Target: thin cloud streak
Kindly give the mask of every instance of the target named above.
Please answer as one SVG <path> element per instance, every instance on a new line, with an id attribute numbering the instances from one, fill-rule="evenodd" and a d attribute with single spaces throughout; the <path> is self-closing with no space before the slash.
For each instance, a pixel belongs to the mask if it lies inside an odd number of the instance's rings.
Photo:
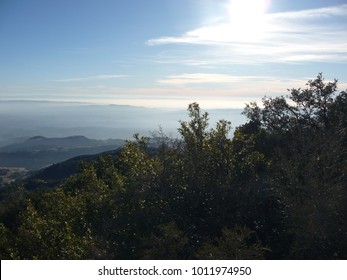
<path id="1" fill-rule="evenodd" d="M 39 87 L 31 88 L 31 100 L 51 100 L 98 103 L 109 104 L 145 105 L 152 107 L 178 107 L 185 108 L 190 102 L 197 102 L 205 108 L 219 107 L 222 108 L 243 108 L 245 104 L 254 101 L 260 102 L 263 96 L 270 96 L 287 95 L 287 89 L 302 87 L 311 77 L 305 77 L 298 79 L 290 79 L 279 76 L 230 76 L 228 81 L 228 75 L 218 74 L 212 75 L 208 73 L 197 73 L 197 76 L 183 74 L 165 77 L 168 81 L 179 77 L 194 80 L 195 83 L 188 82 L 184 84 L 162 83 L 159 87 L 136 87 L 128 88 L 105 86 L 95 86 L 85 87 L 81 86 L 59 87 Z M 0 100 L 6 100 L 10 99 L 21 100 L 28 100 L 27 96 L 28 88 L 7 88 L 7 96 L 0 96 Z M 225 83 L 226 87 L 206 87 L 202 77 L 209 77 L 210 81 L 213 77 L 230 82 Z M 339 83 L 339 90 L 347 90 L 347 83 Z M 199 79 L 201 83 L 196 83 Z M 11 98 L 7 98 L 10 94 Z"/>
<path id="2" fill-rule="evenodd" d="M 223 84 L 228 84 L 232 83 L 233 84 L 253 80 L 267 80 L 269 77 L 251 76 L 236 76 L 223 74 L 213 73 L 186 73 L 178 75 L 173 75 L 169 76 L 165 79 L 159 80 L 158 83 L 166 85 L 177 86 L 187 85 L 192 84 L 209 84 L 216 83 L 220 85 Z"/>
<path id="3" fill-rule="evenodd" d="M 342 5 L 326 7 L 313 9 L 298 11 L 287 12 L 279 13 L 272 14 L 273 17 L 286 18 L 297 19 L 304 18 L 302 19 L 313 18 L 323 18 L 339 16 L 345 16 L 347 11 L 347 4 L 342 4 Z"/>
<path id="4" fill-rule="evenodd" d="M 221 53 L 226 63 L 243 63 L 292 62 L 306 62 L 310 61 L 319 62 L 328 62 L 343 63 L 347 62 L 347 23 L 345 19 L 347 16 L 347 4 L 325 8 L 269 14 L 264 14 L 260 21 L 255 21 L 243 30 L 226 20 L 212 25 L 202 27 L 186 32 L 183 36 L 173 37 L 164 37 L 148 40 L 147 44 L 151 46 L 167 44 L 187 44 L 194 45 L 209 46 L 217 58 Z M 213 54 L 210 61 L 213 65 Z M 219 49 L 223 47 L 222 51 Z"/>
<path id="5" fill-rule="evenodd" d="M 127 77 L 126 75 L 96 75 L 98 76 L 80 77 L 74 78 L 58 79 L 53 81 L 58 82 L 75 82 L 82 81 L 99 80 L 103 80 L 116 79 L 120 78 Z"/>

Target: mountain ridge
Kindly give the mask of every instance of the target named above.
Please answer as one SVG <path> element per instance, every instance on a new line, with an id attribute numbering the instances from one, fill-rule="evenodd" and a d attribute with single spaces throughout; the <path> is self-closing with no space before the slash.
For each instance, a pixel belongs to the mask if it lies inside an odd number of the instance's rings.
<path id="1" fill-rule="evenodd" d="M 177 128 L 179 127 L 179 120 L 187 120 L 186 108 L 178 109 L 152 108 L 139 106 L 110 104 L 108 105 L 87 103 L 42 101 L 0 101 L 0 147 L 18 142 L 19 140 L 40 135 L 47 137 L 66 137 L 70 135 L 82 135 L 91 139 L 106 139 L 110 138 L 125 139 L 132 139 L 133 133 L 138 133 L 145 136 L 151 136 L 151 132 L 158 130 L 158 127 L 165 127 L 165 133 L 174 137 L 178 136 Z M 212 125 L 220 119 L 224 119 L 232 122 L 233 128 L 245 122 L 245 116 L 241 115 L 242 109 L 214 109 L 209 111 L 210 123 Z"/>
<path id="2" fill-rule="evenodd" d="M 76 135 L 78 136 L 72 136 L 57 138 L 50 138 L 42 136 L 37 136 L 31 137 L 21 142 L 8 145 L 0 148 L 0 167 L 25 168 L 31 170 L 37 170 L 50 165 L 58 163 L 77 156 L 98 154 L 107 151 L 116 149 L 124 145 L 125 140 L 121 139 L 112 139 L 102 140 L 90 139 L 84 136 Z"/>

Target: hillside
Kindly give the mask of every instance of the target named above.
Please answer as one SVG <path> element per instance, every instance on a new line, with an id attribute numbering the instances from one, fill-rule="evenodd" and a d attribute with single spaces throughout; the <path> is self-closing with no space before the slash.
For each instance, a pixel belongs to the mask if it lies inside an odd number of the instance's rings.
<path id="1" fill-rule="evenodd" d="M 21 142 L 12 144 L 6 146 L 0 147 L 0 167 L 20 167 L 32 170 L 37 170 L 50 165 L 55 164 L 73 157 L 81 155 L 90 155 L 116 149 L 120 147 L 124 144 L 124 140 L 118 139 L 99 140 L 89 139 L 83 136 L 75 136 L 59 138 L 48 138 L 40 136 L 35 136 Z"/>
<path id="2" fill-rule="evenodd" d="M 82 164 L 89 163 L 95 161 L 100 157 L 106 156 L 108 155 L 114 157 L 120 153 L 120 149 L 116 149 L 118 150 L 114 150 L 91 155 L 85 155 L 74 157 L 64 161 L 57 163 L 45 168 L 43 168 L 35 172 L 32 172 L 32 174 L 20 182 L 28 189 L 49 188 L 58 186 L 68 178 L 73 175 L 77 174 L 81 170 Z"/>
<path id="3" fill-rule="evenodd" d="M 0 188 L 12 183 L 23 178 L 29 174 L 30 173 L 29 170 L 28 170 L 24 168 L 8 168 L 0 167 Z"/>

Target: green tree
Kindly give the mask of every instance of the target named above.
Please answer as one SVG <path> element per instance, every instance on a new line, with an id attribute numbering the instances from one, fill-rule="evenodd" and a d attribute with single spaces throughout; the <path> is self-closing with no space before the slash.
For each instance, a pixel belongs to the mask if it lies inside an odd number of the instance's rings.
<path id="1" fill-rule="evenodd" d="M 346 254 L 340 249 L 346 246 L 345 230 L 346 218 L 344 213 L 346 198 L 345 184 L 346 148 L 346 101 L 345 92 L 337 93 L 337 80 L 326 83 L 321 73 L 316 79 L 308 81 L 306 89 L 292 89 L 288 97 L 267 98 L 263 99 L 263 108 L 258 107 L 254 102 L 245 108 L 245 115 L 250 119 L 250 123 L 266 130 L 273 144 L 271 152 L 271 176 L 269 182 L 282 206 L 285 214 L 285 230 L 281 237 L 283 244 L 290 243 L 288 252 L 284 252 L 283 257 L 294 258 L 340 258 Z"/>
<path id="2" fill-rule="evenodd" d="M 91 240 L 90 230 L 85 220 L 83 213 L 85 208 L 81 200 L 66 196 L 61 189 L 56 191 L 45 194 L 38 206 L 30 203 L 25 211 L 19 216 L 20 224 L 18 228 L 17 242 L 17 246 L 19 257 L 25 259 L 82 259 L 87 257 L 86 253 L 86 249 Z"/>
<path id="3" fill-rule="evenodd" d="M 265 255 L 264 253 L 267 249 L 262 247 L 259 241 L 252 240 L 252 235 L 254 234 L 251 230 L 246 227 L 239 227 L 239 226 L 232 229 L 223 228 L 222 237 L 215 238 L 212 242 L 208 243 L 204 243 L 197 253 L 198 259 L 225 260 L 240 260 L 263 259 Z"/>
<path id="4" fill-rule="evenodd" d="M 159 225 L 153 232 L 149 238 L 145 240 L 146 247 L 143 252 L 142 258 L 147 259 L 186 259 L 186 247 L 188 243 L 188 238 L 183 231 L 178 228 L 175 222 L 170 222 L 168 223 Z"/>

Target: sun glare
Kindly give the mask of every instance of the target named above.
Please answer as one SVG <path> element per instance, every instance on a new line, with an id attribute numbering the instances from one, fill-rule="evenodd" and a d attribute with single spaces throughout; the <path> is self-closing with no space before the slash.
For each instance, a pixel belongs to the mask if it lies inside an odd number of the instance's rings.
<path id="1" fill-rule="evenodd" d="M 259 16 L 265 13 L 268 6 L 269 2 L 268 0 L 231 0 L 230 4 L 229 5 L 229 12 L 231 17 L 234 18 L 250 18 Z"/>
<path id="2" fill-rule="evenodd" d="M 266 29 L 265 14 L 270 3 L 270 0 L 231 0 L 228 6 L 228 13 L 230 24 L 230 35 L 237 39 L 251 41 L 255 39 L 259 39 L 264 33 Z"/>

